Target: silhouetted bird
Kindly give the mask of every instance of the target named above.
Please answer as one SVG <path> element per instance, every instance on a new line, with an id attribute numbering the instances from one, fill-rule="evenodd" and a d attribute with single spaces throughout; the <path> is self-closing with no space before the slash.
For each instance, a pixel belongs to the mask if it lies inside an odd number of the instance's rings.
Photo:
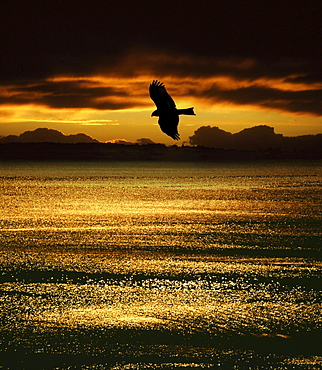
<path id="1" fill-rule="evenodd" d="M 151 116 L 159 116 L 158 123 L 162 131 L 169 136 L 175 140 L 179 140 L 180 136 L 178 132 L 179 115 L 183 114 L 186 115 L 195 115 L 193 108 L 181 109 L 177 109 L 175 104 L 173 100 L 166 90 L 164 84 L 156 80 L 153 80 L 149 88 L 150 97 L 154 102 L 157 108 L 152 114 Z"/>

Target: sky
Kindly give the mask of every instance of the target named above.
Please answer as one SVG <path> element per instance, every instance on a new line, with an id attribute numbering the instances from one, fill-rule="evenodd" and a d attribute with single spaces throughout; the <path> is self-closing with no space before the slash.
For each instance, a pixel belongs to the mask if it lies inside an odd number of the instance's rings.
<path id="1" fill-rule="evenodd" d="M 279 1 L 157 0 L 77 1 L 63 0 L 15 1 L 1 0 L 0 8 L 0 137 L 12 134 L 18 135 L 25 131 L 43 127 L 59 130 L 65 134 L 85 133 L 101 141 L 124 140 L 135 142 L 138 138 L 148 138 L 158 143 L 171 144 L 176 143 L 159 129 L 156 117 L 151 117 L 154 105 L 148 94 L 149 83 L 154 79 L 162 81 L 179 108 L 195 107 L 196 116 L 181 116 L 179 130 L 183 143 L 201 126 L 215 126 L 232 133 L 258 125 L 274 126 L 276 133 L 291 136 L 322 133 L 322 1 L 308 0 Z"/>

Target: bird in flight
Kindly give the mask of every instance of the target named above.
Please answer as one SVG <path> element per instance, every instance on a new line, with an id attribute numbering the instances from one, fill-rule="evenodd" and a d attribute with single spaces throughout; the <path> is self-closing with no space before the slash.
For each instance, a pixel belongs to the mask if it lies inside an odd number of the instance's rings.
<path id="1" fill-rule="evenodd" d="M 157 109 L 153 112 L 151 116 L 159 116 L 158 123 L 162 131 L 169 136 L 175 140 L 179 140 L 180 136 L 178 132 L 179 115 L 183 114 L 186 115 L 195 115 L 193 108 L 177 109 L 175 103 L 172 98 L 168 93 L 163 83 L 162 83 L 157 80 L 153 80 L 149 88 L 150 97 L 155 103 Z"/>

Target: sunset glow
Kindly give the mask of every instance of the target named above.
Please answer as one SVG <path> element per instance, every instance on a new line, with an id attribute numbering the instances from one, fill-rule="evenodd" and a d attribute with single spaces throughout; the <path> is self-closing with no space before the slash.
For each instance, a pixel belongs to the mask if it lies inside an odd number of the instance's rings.
<path id="1" fill-rule="evenodd" d="M 1 96 L 5 101 L 0 110 L 1 123 L 0 127 L 2 136 L 20 133 L 40 127 L 47 127 L 60 130 L 66 134 L 84 132 L 101 141 L 120 139 L 134 141 L 140 137 L 148 137 L 156 142 L 171 143 L 171 139 L 167 138 L 159 131 L 156 119 L 150 117 L 154 106 L 148 95 L 148 86 L 154 75 L 145 73 L 144 77 L 132 78 L 112 77 L 100 75 L 82 77 L 68 76 L 57 76 L 25 85 L 12 85 L 1 88 Z M 321 129 L 321 118 L 314 109 L 295 112 L 290 111 L 287 94 L 304 93 L 310 89 L 312 95 L 320 90 L 322 85 L 317 83 L 312 86 L 304 83 L 286 81 L 282 78 L 260 78 L 253 80 L 226 75 L 211 77 L 181 79 L 177 76 L 165 76 L 162 80 L 166 82 L 169 93 L 174 97 L 178 107 L 194 106 L 197 113 L 197 118 L 185 117 L 181 120 L 180 129 L 183 140 L 187 140 L 198 127 L 206 125 L 215 126 L 234 132 L 254 125 L 265 124 L 275 127 L 277 132 L 288 136 L 319 133 Z M 249 91 L 252 97 L 252 90 L 270 90 L 272 94 L 259 100 L 254 97 L 244 98 L 242 102 L 238 102 L 238 91 Z M 280 96 L 275 99 L 274 94 Z"/>
<path id="2" fill-rule="evenodd" d="M 187 4 L 180 1 L 170 5 L 160 2 L 136 4 L 126 1 L 113 6 L 104 2 L 95 1 L 96 5 L 84 2 L 79 6 L 51 5 L 33 1 L 20 4 L 19 10 L 5 1 L 2 25 L 4 44 L 1 57 L 0 86 L 0 136 L 19 135 L 25 131 L 43 127 L 58 130 L 66 134 L 84 133 L 103 142 L 122 139 L 133 142 L 140 138 L 148 138 L 157 143 L 174 144 L 173 140 L 162 133 L 155 118 L 150 117 L 155 107 L 148 93 L 149 84 L 156 79 L 164 83 L 178 108 L 194 107 L 197 117 L 181 116 L 179 127 L 181 138 L 178 144 L 186 143 L 200 126 L 214 126 L 233 133 L 258 125 L 273 126 L 276 133 L 291 136 L 322 133 L 322 102 L 321 57 L 319 51 L 321 44 L 321 30 L 318 19 L 319 9 L 318 3 L 299 2 L 293 6 L 266 4 L 238 7 L 219 4 Z"/>

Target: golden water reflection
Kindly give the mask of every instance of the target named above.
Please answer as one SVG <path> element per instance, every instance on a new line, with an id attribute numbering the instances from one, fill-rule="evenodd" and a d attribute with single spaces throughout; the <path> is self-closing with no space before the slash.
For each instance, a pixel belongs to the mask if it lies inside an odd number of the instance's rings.
<path id="1" fill-rule="evenodd" d="M 227 365 L 260 363 L 271 369 L 286 366 L 303 366 L 322 363 L 316 349 L 322 326 L 321 271 L 322 172 L 320 165 L 266 164 L 257 165 L 233 164 L 183 164 L 181 169 L 177 164 L 72 164 L 38 164 L 3 166 L 0 178 L 1 205 L 0 262 L 1 269 L 0 298 L 4 349 L 12 362 L 11 350 L 15 352 L 85 356 L 102 355 L 115 358 L 107 369 L 180 368 L 214 368 L 223 362 Z M 82 364 L 83 369 L 105 368 L 100 366 Z M 74 368 L 67 364 L 57 364 L 56 369 Z M 270 353 L 265 352 L 267 344 L 273 348 Z M 139 360 L 140 356 L 154 360 Z"/>

